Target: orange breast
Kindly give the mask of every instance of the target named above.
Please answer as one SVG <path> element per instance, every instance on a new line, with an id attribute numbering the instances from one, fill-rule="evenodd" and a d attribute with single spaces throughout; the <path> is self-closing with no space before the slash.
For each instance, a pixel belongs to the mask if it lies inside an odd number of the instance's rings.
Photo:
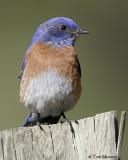
<path id="1" fill-rule="evenodd" d="M 27 56 L 26 63 L 26 65 L 21 82 L 20 89 L 20 94 L 21 102 L 22 102 L 25 95 L 25 92 L 28 85 L 31 79 L 32 79 L 41 73 L 51 70 L 55 71 L 61 74 L 61 76 L 63 76 L 69 79 L 71 79 L 73 88 L 74 88 L 73 90 L 77 97 L 77 100 L 80 96 L 81 88 L 80 75 L 77 68 L 77 56 L 74 47 L 70 47 L 58 48 L 54 48 L 41 43 L 39 44 L 34 44 L 30 50 Z"/>

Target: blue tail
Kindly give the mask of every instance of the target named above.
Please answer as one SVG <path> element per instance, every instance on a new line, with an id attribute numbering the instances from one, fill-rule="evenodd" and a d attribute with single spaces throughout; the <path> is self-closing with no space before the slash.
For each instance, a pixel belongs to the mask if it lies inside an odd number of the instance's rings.
<path id="1" fill-rule="evenodd" d="M 28 117 L 27 117 L 23 125 L 21 126 L 24 127 L 28 126 L 29 122 L 30 117 L 31 119 L 32 113 L 31 111 Z"/>

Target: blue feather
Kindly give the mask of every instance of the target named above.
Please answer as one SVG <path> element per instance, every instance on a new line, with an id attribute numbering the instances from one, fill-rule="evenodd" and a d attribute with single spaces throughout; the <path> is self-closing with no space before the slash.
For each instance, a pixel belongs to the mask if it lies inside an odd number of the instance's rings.
<path id="1" fill-rule="evenodd" d="M 22 127 L 26 127 L 29 122 L 30 119 L 32 115 L 32 113 L 31 111 L 28 117 L 27 117 Z"/>

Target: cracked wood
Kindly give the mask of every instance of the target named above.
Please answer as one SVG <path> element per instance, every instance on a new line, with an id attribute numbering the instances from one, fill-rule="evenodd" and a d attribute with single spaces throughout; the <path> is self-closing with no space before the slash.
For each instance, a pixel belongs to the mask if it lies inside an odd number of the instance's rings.
<path id="1" fill-rule="evenodd" d="M 103 113 L 95 115 L 95 116 L 79 120 L 77 125 L 74 121 L 72 124 L 75 133 L 74 137 L 68 122 L 62 124 L 60 123 L 53 125 L 42 125 L 43 130 L 39 126 L 23 128 L 19 128 L 2 131 L 0 133 L 0 160 L 92 160 L 96 159 L 99 160 L 103 159 L 103 156 L 108 156 L 107 160 L 117 160 L 117 149 L 116 147 L 117 143 L 118 131 L 115 124 L 115 116 L 116 112 L 112 111 L 112 112 Z"/>

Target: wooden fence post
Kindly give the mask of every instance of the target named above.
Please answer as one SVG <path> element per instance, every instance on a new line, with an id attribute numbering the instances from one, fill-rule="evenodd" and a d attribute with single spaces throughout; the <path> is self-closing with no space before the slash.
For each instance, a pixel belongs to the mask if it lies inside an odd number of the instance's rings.
<path id="1" fill-rule="evenodd" d="M 72 133 L 70 126 L 67 122 L 62 124 L 60 123 L 53 125 L 42 125 L 42 131 L 39 126 L 23 128 L 19 128 L 2 131 L 0 133 L 0 160 L 100 160 L 104 159 L 111 160 L 115 160 L 120 159 L 120 153 L 121 147 L 124 128 L 125 112 L 123 112 L 121 117 L 119 131 L 117 125 L 117 121 L 115 117 L 116 113 L 115 111 L 98 114 L 93 117 L 82 119 L 78 121 L 79 123 L 72 122 L 75 134 Z"/>

